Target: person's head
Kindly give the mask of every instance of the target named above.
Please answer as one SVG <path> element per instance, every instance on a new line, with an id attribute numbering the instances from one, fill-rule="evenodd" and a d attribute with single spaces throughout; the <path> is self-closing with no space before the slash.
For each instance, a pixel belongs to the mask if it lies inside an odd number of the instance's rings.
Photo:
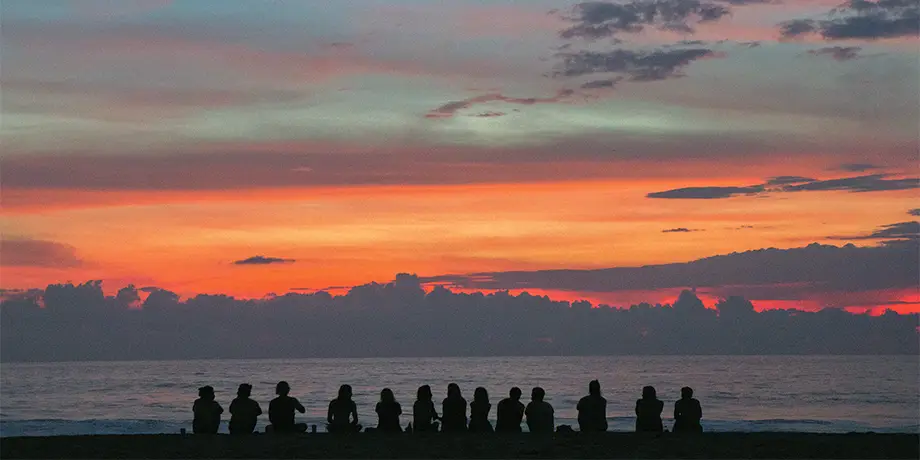
<path id="1" fill-rule="evenodd" d="M 654 387 L 652 386 L 644 386 L 642 392 L 642 398 L 645 399 L 656 399 L 656 391 Z"/>
<path id="2" fill-rule="evenodd" d="M 532 388 L 531 399 L 533 401 L 539 402 L 543 401 L 543 400 L 545 396 L 545 392 L 543 388 L 539 387 Z"/>
<path id="3" fill-rule="evenodd" d="M 474 400 L 481 402 L 488 402 L 489 398 L 487 391 L 484 387 L 477 387 L 474 391 Z"/>
<path id="4" fill-rule="evenodd" d="M 418 388 L 417 393 L 417 399 L 423 401 L 430 401 L 432 398 L 432 393 L 430 385 L 423 385 Z"/>
<path id="5" fill-rule="evenodd" d="M 242 398 L 246 398 L 250 397 L 252 389 L 252 385 L 244 383 L 239 385 L 237 393 L 237 396 Z"/>
<path id="6" fill-rule="evenodd" d="M 338 398 L 345 400 L 351 399 L 352 395 L 352 388 L 349 384 L 345 384 L 340 386 L 338 393 Z"/>
<path id="7" fill-rule="evenodd" d="M 518 387 L 512 387 L 509 394 L 512 400 L 518 400 L 522 397 L 522 392 L 520 388 Z"/>
<path id="8" fill-rule="evenodd" d="M 692 388 L 686 386 L 681 389 L 681 397 L 687 399 L 692 398 L 693 396 L 693 392 Z"/>
<path id="9" fill-rule="evenodd" d="M 593 396 L 600 396 L 601 394 L 601 389 L 600 384 L 598 380 L 592 380 L 589 384 L 589 394 Z"/>
<path id="10" fill-rule="evenodd" d="M 392 390 L 388 388 L 384 388 L 381 392 L 380 396 L 380 400 L 383 402 L 395 402 L 395 396 Z"/>
<path id="11" fill-rule="evenodd" d="M 213 400 L 215 396 L 213 387 L 208 385 L 198 388 L 198 397 L 205 399 L 211 399 Z"/>
<path id="12" fill-rule="evenodd" d="M 276 386 L 275 394 L 282 396 L 286 396 L 290 393 L 290 388 L 289 384 L 285 381 L 280 381 Z"/>
<path id="13" fill-rule="evenodd" d="M 449 398 L 453 398 L 462 397 L 462 395 L 459 386 L 455 383 L 451 383 L 448 385 L 447 392 L 447 397 Z"/>

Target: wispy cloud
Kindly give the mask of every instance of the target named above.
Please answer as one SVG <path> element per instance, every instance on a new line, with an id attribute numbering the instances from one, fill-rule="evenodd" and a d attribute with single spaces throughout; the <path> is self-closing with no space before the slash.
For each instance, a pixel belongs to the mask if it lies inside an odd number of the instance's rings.
<path id="1" fill-rule="evenodd" d="M 290 259 L 273 257 L 267 257 L 259 255 L 240 260 L 232 262 L 236 265 L 261 265 L 282 264 L 293 263 L 296 261 L 294 259 Z"/>

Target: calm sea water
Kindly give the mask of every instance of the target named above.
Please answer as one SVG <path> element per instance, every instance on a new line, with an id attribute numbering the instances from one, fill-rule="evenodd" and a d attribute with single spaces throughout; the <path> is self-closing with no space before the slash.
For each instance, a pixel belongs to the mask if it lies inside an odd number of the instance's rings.
<path id="1" fill-rule="evenodd" d="M 287 380 L 308 412 L 298 420 L 323 426 L 326 408 L 341 383 L 352 384 L 363 425 L 377 424 L 373 408 L 383 387 L 392 388 L 404 409 L 403 424 L 408 423 L 416 389 L 420 384 L 432 384 L 437 402 L 445 396 L 447 383 L 457 382 L 469 401 L 476 386 L 486 386 L 494 407 L 513 385 L 522 387 L 526 404 L 532 386 L 542 386 L 555 409 L 558 424 L 575 424 L 575 402 L 586 393 L 588 380 L 599 378 L 602 384 L 612 430 L 632 430 L 634 405 L 643 385 L 655 385 L 668 417 L 683 385 L 693 386 L 704 410 L 704 428 L 711 431 L 918 432 L 920 399 L 918 395 L 918 361 L 916 356 L 855 357 L 849 356 L 788 356 L 660 357 L 603 357 L 372 359 L 167 361 L 157 362 L 88 362 L 32 364 L 3 364 L 0 370 L 0 436 L 112 433 L 174 433 L 191 426 L 191 408 L 199 386 L 214 385 L 219 401 L 227 409 L 239 383 L 254 384 L 253 396 L 266 411 L 277 380 Z M 226 413 L 221 432 L 226 432 Z"/>

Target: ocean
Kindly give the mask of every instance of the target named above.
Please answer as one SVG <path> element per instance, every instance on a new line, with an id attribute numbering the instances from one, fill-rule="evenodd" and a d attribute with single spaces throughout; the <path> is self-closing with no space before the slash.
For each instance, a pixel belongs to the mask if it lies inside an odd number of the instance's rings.
<path id="1" fill-rule="evenodd" d="M 253 397 L 266 411 L 276 383 L 281 379 L 291 383 L 292 392 L 308 409 L 298 420 L 324 428 L 326 409 L 341 383 L 352 385 L 362 425 L 375 426 L 374 406 L 383 387 L 390 387 L 403 407 L 402 425 L 409 423 L 417 386 L 430 384 L 439 403 L 449 382 L 457 382 L 469 401 L 476 386 L 484 386 L 489 392 L 494 423 L 495 407 L 513 385 L 522 388 L 526 404 L 532 387 L 543 386 L 556 414 L 556 423 L 577 426 L 575 406 L 591 379 L 599 379 L 608 403 L 610 430 L 632 431 L 634 405 L 644 385 L 653 385 L 665 404 L 665 427 L 671 428 L 671 411 L 682 386 L 691 386 L 702 405 L 704 429 L 709 431 L 918 432 L 920 428 L 917 356 L 617 356 L 605 357 L 378 358 L 368 359 L 234 360 L 34 363 L 5 363 L 0 366 L 0 436 L 173 433 L 185 428 L 191 431 L 192 407 L 199 386 L 212 385 L 226 411 L 240 383 L 252 383 Z M 229 413 L 225 412 L 221 432 L 225 432 Z M 267 423 L 267 416 L 260 417 L 259 430 Z"/>

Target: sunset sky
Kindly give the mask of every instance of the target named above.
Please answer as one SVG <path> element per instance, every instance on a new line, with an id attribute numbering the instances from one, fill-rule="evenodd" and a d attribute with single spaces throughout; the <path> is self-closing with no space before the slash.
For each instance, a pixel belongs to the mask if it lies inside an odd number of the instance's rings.
<path id="1" fill-rule="evenodd" d="M 3 0 L 0 12 L 2 111 L 2 245 L 0 287 L 8 289 L 101 278 L 108 293 L 128 284 L 158 286 L 181 294 L 224 293 L 242 297 L 388 281 L 401 271 L 425 276 L 555 269 L 593 269 L 673 263 L 762 248 L 796 248 L 814 244 L 876 246 L 893 239 L 916 240 L 920 63 L 917 37 L 920 14 L 916 0 L 676 0 L 600 2 L 533 0 Z M 834 292 L 798 298 L 751 292 L 757 308 L 900 305 L 899 311 L 920 311 L 918 286 L 891 286 L 850 295 Z M 537 289 L 556 298 L 612 302 L 672 301 L 679 289 L 586 291 Z"/>

